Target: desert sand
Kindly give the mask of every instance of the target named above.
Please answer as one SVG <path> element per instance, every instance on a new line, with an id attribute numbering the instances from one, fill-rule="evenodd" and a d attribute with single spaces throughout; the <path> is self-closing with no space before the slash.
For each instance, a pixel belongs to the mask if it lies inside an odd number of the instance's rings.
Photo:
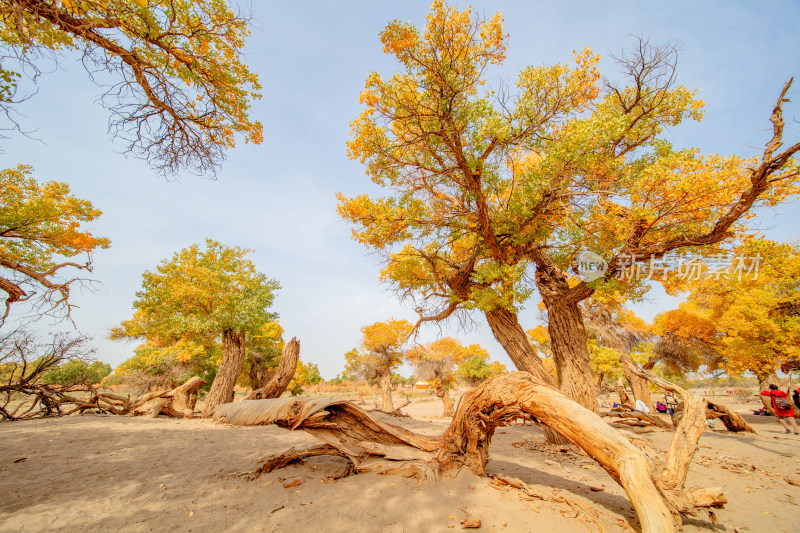
<path id="1" fill-rule="evenodd" d="M 492 442 L 488 473 L 517 477 L 556 501 L 533 499 L 462 470 L 456 478 L 424 483 L 402 477 L 361 474 L 334 480 L 346 463 L 340 458 L 317 458 L 250 480 L 261 459 L 289 448 L 318 444 L 312 436 L 275 427 L 232 427 L 205 420 L 152 419 L 97 415 L 81 416 L 0 424 L 0 532 L 80 531 L 181 531 L 204 532 L 235 531 L 328 532 L 442 532 L 459 529 L 468 515 L 481 520 L 483 531 L 523 532 L 640 531 L 637 517 L 625 494 L 604 470 L 576 451 L 544 444 L 542 431 L 536 425 L 516 425 L 499 429 Z M 722 401 L 745 416 L 760 434 L 754 436 L 707 430 L 703 435 L 686 486 L 722 486 L 730 503 L 716 514 L 716 525 L 706 515 L 685 521 L 683 532 L 708 531 L 791 533 L 800 531 L 800 487 L 789 482 L 800 482 L 800 436 L 785 435 L 774 417 L 752 416 L 754 406 Z M 442 404 L 433 398 L 416 400 L 404 410 L 411 418 L 384 417 L 388 421 L 422 433 L 442 433 L 450 420 L 440 416 Z M 638 436 L 652 445 L 657 455 L 665 450 L 673 433 L 658 431 Z"/>

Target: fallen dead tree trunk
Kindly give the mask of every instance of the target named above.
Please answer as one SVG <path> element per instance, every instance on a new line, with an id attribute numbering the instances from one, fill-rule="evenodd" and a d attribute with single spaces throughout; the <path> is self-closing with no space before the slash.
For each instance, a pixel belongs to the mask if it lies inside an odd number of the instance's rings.
<path id="1" fill-rule="evenodd" d="M 299 342 L 295 337 L 284 346 L 282 353 L 276 372 L 272 376 L 266 385 L 247 394 L 243 400 L 266 399 L 277 398 L 281 396 L 288 386 L 293 377 L 296 370 L 299 358 Z"/>
<path id="2" fill-rule="evenodd" d="M 490 379 L 463 395 L 450 427 L 438 438 L 421 435 L 371 417 L 367 412 L 349 402 L 322 398 L 288 398 L 236 402 L 218 406 L 213 415 L 216 420 L 237 425 L 257 425 L 274 424 L 292 430 L 303 429 L 328 445 L 321 453 L 341 455 L 350 460 L 356 472 L 394 473 L 428 479 L 450 474 L 465 466 L 481 476 L 488 461 L 489 444 L 496 428 L 518 419 L 538 421 L 584 450 L 606 470 L 625 490 L 638 514 L 644 532 L 674 532 L 680 520 L 679 513 L 691 513 L 702 507 L 720 506 L 727 502 L 719 489 L 684 489 L 685 473 L 696 445 L 689 454 L 677 453 L 671 446 L 663 467 L 657 471 L 646 455 L 600 417 L 551 387 L 537 383 L 530 373 L 516 372 Z M 702 407 L 691 402 L 688 409 L 692 414 L 687 420 L 705 416 Z M 283 456 L 275 456 L 268 463 L 281 464 Z M 686 462 L 685 469 L 675 468 L 680 461 Z M 683 438 L 692 432 L 675 432 Z"/>
<path id="3" fill-rule="evenodd" d="M 635 419 L 642 423 L 641 426 L 655 426 L 660 428 L 669 430 L 673 429 L 673 424 L 669 423 L 657 416 L 647 414 L 633 410 L 620 408 L 616 408 L 609 411 L 601 412 L 600 417 L 616 417 L 624 419 Z"/>
<path id="4" fill-rule="evenodd" d="M 729 410 L 728 408 L 721 404 L 707 400 L 707 404 L 706 419 L 719 419 L 725 426 L 728 431 L 735 432 L 741 432 L 756 433 L 756 431 L 746 422 L 742 416 L 735 412 Z"/>
<path id="5" fill-rule="evenodd" d="M 11 420 L 19 420 L 50 417 L 66 416 L 91 410 L 98 410 L 109 414 L 134 416 L 149 413 L 153 416 L 164 414 L 174 417 L 189 418 L 193 416 L 197 390 L 206 382 L 194 376 L 181 385 L 171 390 L 161 390 L 134 397 L 103 391 L 90 385 L 66 386 L 40 385 L 27 386 L 23 389 L 13 391 L 26 398 L 14 410 L 4 409 L 2 417 Z M 147 408 L 146 404 L 160 399 L 154 406 Z"/>

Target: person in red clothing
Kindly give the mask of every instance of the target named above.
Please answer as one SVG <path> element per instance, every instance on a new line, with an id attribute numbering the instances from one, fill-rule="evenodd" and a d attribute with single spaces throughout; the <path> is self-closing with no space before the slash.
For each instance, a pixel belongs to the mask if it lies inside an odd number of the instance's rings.
<path id="1" fill-rule="evenodd" d="M 794 413 L 790 402 L 786 393 L 778 389 L 778 385 L 770 384 L 769 386 L 769 390 L 760 392 L 760 394 L 771 398 L 772 406 L 779 421 L 784 428 L 786 433 L 792 433 L 785 419 L 789 419 L 795 435 L 799 434 L 797 425 L 794 418 Z M 785 401 L 789 408 L 779 408 L 779 403 L 783 403 Z M 776 400 L 776 398 L 782 398 L 782 400 Z"/>

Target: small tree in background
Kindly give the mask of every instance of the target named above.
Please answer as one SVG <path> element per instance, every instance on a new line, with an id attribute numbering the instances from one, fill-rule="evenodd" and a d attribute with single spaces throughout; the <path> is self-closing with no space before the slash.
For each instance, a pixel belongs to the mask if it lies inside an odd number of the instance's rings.
<path id="1" fill-rule="evenodd" d="M 406 359 L 415 366 L 417 377 L 428 381 L 435 393 L 444 402 L 444 416 L 452 416 L 454 412 L 453 404 L 449 395 L 449 391 L 456 382 L 456 367 L 464 362 L 469 357 L 470 351 L 455 339 L 447 337 L 426 344 L 416 346 L 407 352 Z"/>
<path id="2" fill-rule="evenodd" d="M 72 385 L 95 385 L 101 383 L 101 381 L 113 371 L 111 365 L 96 361 L 91 362 L 81 359 L 74 359 L 66 362 L 43 373 L 42 378 L 42 383 L 49 384 L 63 385 L 67 386 Z"/>
<path id="3" fill-rule="evenodd" d="M 502 363 L 495 361 L 489 362 L 490 357 L 488 351 L 476 344 L 467 347 L 468 353 L 467 359 L 459 365 L 456 372 L 458 376 L 471 386 L 476 386 L 489 378 L 502 374 L 506 372 L 506 367 Z"/>
<path id="4" fill-rule="evenodd" d="M 274 292 L 280 287 L 278 282 L 257 271 L 255 265 L 245 257 L 251 250 L 227 246 L 207 238 L 203 250 L 197 243 L 178 252 L 169 260 L 162 261 L 153 273 L 148 271 L 143 274 L 143 287 L 133 305 L 135 310 L 133 318 L 112 330 L 111 338 L 140 338 L 148 341 L 141 349 L 149 351 L 147 355 L 152 361 L 174 359 L 186 363 L 199 359 L 209 362 L 216 371 L 205 405 L 204 416 L 208 416 L 216 405 L 232 401 L 235 383 L 242 371 L 247 338 L 256 338 L 263 333 L 264 325 L 277 320 L 277 314 L 267 311 L 274 299 Z M 216 343 L 221 337 L 221 350 L 215 350 Z"/>
<path id="5" fill-rule="evenodd" d="M 299 360 L 296 369 L 295 373 L 287 388 L 293 397 L 303 393 L 303 386 L 317 384 L 323 381 L 316 364 L 308 364 Z"/>
<path id="6" fill-rule="evenodd" d="M 391 319 L 361 328 L 362 338 L 360 349 L 353 349 L 345 354 L 346 361 L 345 374 L 369 380 L 378 379 L 382 397 L 382 410 L 389 412 L 394 411 L 391 395 L 391 375 L 393 370 L 400 366 L 404 353 L 403 347 L 413 331 L 413 327 L 407 320 L 399 320 Z"/>

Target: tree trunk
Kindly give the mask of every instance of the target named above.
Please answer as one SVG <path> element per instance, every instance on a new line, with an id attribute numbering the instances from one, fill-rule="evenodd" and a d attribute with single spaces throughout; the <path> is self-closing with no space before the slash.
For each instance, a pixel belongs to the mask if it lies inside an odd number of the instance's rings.
<path id="1" fill-rule="evenodd" d="M 624 384 L 624 380 L 621 376 L 618 380 L 617 385 L 615 389 L 619 397 L 620 401 L 620 406 L 625 405 L 633 406 L 625 388 Z"/>
<path id="2" fill-rule="evenodd" d="M 678 512 L 691 512 L 703 507 L 717 507 L 727 502 L 719 489 L 684 489 L 686 473 L 704 424 L 704 403 L 682 390 L 688 413 L 683 426 L 678 429 L 660 471 L 654 472 L 652 463 L 643 452 L 599 417 L 551 387 L 538 384 L 528 372 L 515 372 L 487 380 L 482 385 L 465 393 L 449 428 L 438 438 L 419 434 L 375 419 L 352 403 L 340 400 L 317 398 L 289 398 L 228 404 L 217 410 L 215 419 L 236 425 L 255 425 L 274 424 L 295 430 L 303 430 L 323 440 L 329 446 L 317 447 L 315 453 L 348 457 L 356 472 L 374 472 L 434 479 L 441 475 L 452 475 L 465 467 L 482 476 L 489 457 L 489 446 L 496 427 L 503 426 L 518 418 L 529 419 L 535 418 L 582 448 L 594 459 L 624 488 L 638 515 L 645 533 L 673 533 L 680 522 Z M 268 459 L 266 466 L 281 465 L 311 454 L 290 450 L 288 454 Z"/>
<path id="3" fill-rule="evenodd" d="M 436 395 L 441 399 L 444 405 L 444 411 L 443 416 L 453 416 L 454 412 L 454 407 L 451 399 L 449 395 L 449 391 L 443 387 L 439 387 L 436 391 Z"/>
<path id="4" fill-rule="evenodd" d="M 280 397 L 286 389 L 294 376 L 299 359 L 299 354 L 300 348 L 299 341 L 293 337 L 283 348 L 281 357 L 276 370 L 266 385 L 259 389 L 253 390 L 245 396 L 244 400 L 277 398 Z"/>
<path id="5" fill-rule="evenodd" d="M 735 432 L 743 432 L 756 433 L 754 429 L 746 422 L 742 416 L 735 412 L 731 411 L 724 405 L 707 400 L 707 404 L 706 419 L 720 419 L 728 431 Z"/>
<path id="6" fill-rule="evenodd" d="M 774 370 L 764 373 L 758 373 L 756 374 L 758 381 L 759 389 L 759 393 L 765 390 L 769 390 L 769 384 L 778 384 L 778 377 Z M 774 416 L 775 413 L 770 396 L 759 395 L 759 396 L 765 409 Z"/>
<path id="7" fill-rule="evenodd" d="M 503 308 L 498 308 L 484 313 L 495 338 L 503 347 L 518 370 L 530 372 L 540 382 L 555 386 L 553 378 L 546 370 L 535 349 L 531 346 L 527 335 L 521 326 L 516 313 Z"/>
<path id="8" fill-rule="evenodd" d="M 634 364 L 629 352 L 623 349 L 620 353 L 620 357 L 623 367 L 623 372 L 625 377 L 631 386 L 634 398 L 634 406 L 636 400 L 641 400 L 649 409 L 651 413 L 656 413 L 651 397 L 649 388 L 646 380 L 640 377 L 636 374 L 630 371 L 630 365 Z"/>
<path id="9" fill-rule="evenodd" d="M 391 382 L 391 371 L 383 372 L 379 377 L 379 380 L 382 397 L 382 410 L 386 412 L 393 412 L 394 410 L 391 393 L 392 393 Z"/>
<path id="10" fill-rule="evenodd" d="M 172 408 L 176 411 L 182 413 L 184 417 L 192 418 L 195 404 L 192 398 L 200 387 L 206 383 L 200 377 L 192 377 L 183 384 L 176 388 L 171 392 L 172 398 Z"/>
<path id="11" fill-rule="evenodd" d="M 529 372 L 540 382 L 554 387 L 558 386 L 552 376 L 545 368 L 536 350 L 531 345 L 527 335 L 520 324 L 516 313 L 503 308 L 500 308 L 485 312 L 485 316 L 495 338 L 503 347 L 518 370 Z M 545 432 L 547 442 L 551 444 L 562 445 L 570 444 L 563 437 L 546 427 Z"/>
<path id="12" fill-rule="evenodd" d="M 597 401 L 595 386 L 593 382 L 588 349 L 587 337 L 581 313 L 577 304 L 555 300 L 548 303 L 548 330 L 558 374 L 559 389 L 567 396 L 595 413 L 599 413 L 599 405 Z"/>
<path id="13" fill-rule="evenodd" d="M 203 413 L 204 418 L 210 417 L 215 407 L 220 404 L 227 403 L 233 401 L 235 383 L 242 371 L 245 354 L 245 333 L 229 329 L 223 332 L 222 347 L 222 359 L 209 393 L 206 398 L 205 407 Z"/>

